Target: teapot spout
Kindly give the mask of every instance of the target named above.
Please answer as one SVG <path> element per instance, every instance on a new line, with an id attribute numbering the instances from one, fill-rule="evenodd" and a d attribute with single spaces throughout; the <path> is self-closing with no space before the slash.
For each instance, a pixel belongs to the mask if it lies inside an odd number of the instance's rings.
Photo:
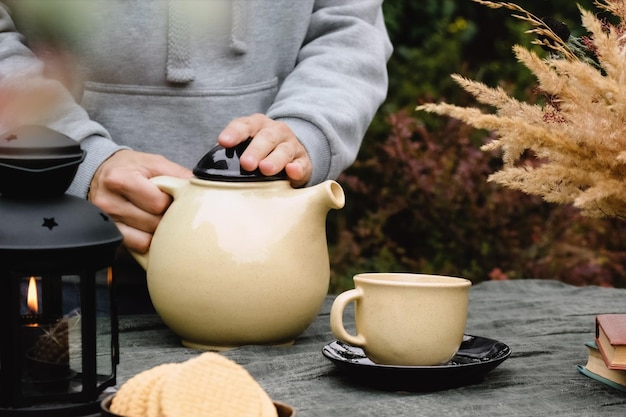
<path id="1" fill-rule="evenodd" d="M 326 207 L 327 210 L 334 209 L 340 209 L 344 207 L 345 203 L 345 194 L 340 184 L 333 180 L 326 180 L 326 181 L 309 188 L 313 192 L 320 198 L 322 206 Z"/>

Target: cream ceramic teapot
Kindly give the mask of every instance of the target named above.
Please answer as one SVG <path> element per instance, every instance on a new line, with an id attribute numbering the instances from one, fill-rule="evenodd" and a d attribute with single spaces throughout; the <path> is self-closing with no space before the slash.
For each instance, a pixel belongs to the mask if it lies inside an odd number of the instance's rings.
<path id="1" fill-rule="evenodd" d="M 148 290 L 155 309 L 168 327 L 181 337 L 183 346 L 201 349 L 223 349 L 246 344 L 289 344 L 311 324 L 321 308 L 328 290 L 330 272 L 326 232 L 326 216 L 329 210 L 343 208 L 345 198 L 341 186 L 332 179 L 312 187 L 293 189 L 284 175 L 265 177 L 259 173 L 243 171 L 239 166 L 239 157 L 248 143 L 244 144 L 227 150 L 217 145 L 201 159 L 193 170 L 195 178 L 185 179 L 162 176 L 151 179 L 162 191 L 172 195 L 173 201 L 155 231 L 149 251 L 145 254 L 132 254 L 146 271 Z"/>

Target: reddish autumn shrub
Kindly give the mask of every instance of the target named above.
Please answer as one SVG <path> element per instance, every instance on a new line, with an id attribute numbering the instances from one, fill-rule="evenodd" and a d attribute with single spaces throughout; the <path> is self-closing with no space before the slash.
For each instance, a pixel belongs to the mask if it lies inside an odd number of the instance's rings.
<path id="1" fill-rule="evenodd" d="M 331 291 L 336 292 L 352 286 L 352 275 L 359 272 L 378 271 L 405 271 L 463 276 L 476 283 L 487 279 L 552 278 L 579 285 L 625 286 L 626 246 L 621 238 L 622 220 L 583 218 L 574 207 L 547 204 L 540 199 L 487 182 L 487 176 L 501 164 L 498 155 L 482 152 L 478 147 L 490 138 L 453 119 L 442 119 L 427 126 L 419 119 L 422 115 L 402 111 L 389 115 L 378 139 L 373 134 L 355 164 L 338 179 L 346 191 L 346 207 L 329 215 L 329 238 L 332 270 Z"/>

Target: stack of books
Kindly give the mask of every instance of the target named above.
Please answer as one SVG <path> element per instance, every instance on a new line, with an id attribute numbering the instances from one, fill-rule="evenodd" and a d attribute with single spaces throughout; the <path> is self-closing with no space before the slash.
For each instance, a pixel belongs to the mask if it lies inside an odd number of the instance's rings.
<path id="1" fill-rule="evenodd" d="M 588 360 L 585 366 L 579 365 L 578 369 L 582 374 L 599 381 L 619 390 L 626 392 L 626 314 L 604 314 L 596 316 L 595 329 L 595 340 L 585 343 L 588 349 Z"/>

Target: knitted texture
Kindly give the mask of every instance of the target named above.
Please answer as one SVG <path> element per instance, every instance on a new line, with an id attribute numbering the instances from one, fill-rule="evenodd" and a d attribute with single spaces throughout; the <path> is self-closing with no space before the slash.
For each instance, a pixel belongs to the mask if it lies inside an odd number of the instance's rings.
<path id="1" fill-rule="evenodd" d="M 166 77 L 169 82 L 183 84 L 188 83 L 194 80 L 195 76 L 192 66 L 190 42 L 189 23 L 185 15 L 184 2 L 173 0 L 169 0 L 168 40 Z"/>

